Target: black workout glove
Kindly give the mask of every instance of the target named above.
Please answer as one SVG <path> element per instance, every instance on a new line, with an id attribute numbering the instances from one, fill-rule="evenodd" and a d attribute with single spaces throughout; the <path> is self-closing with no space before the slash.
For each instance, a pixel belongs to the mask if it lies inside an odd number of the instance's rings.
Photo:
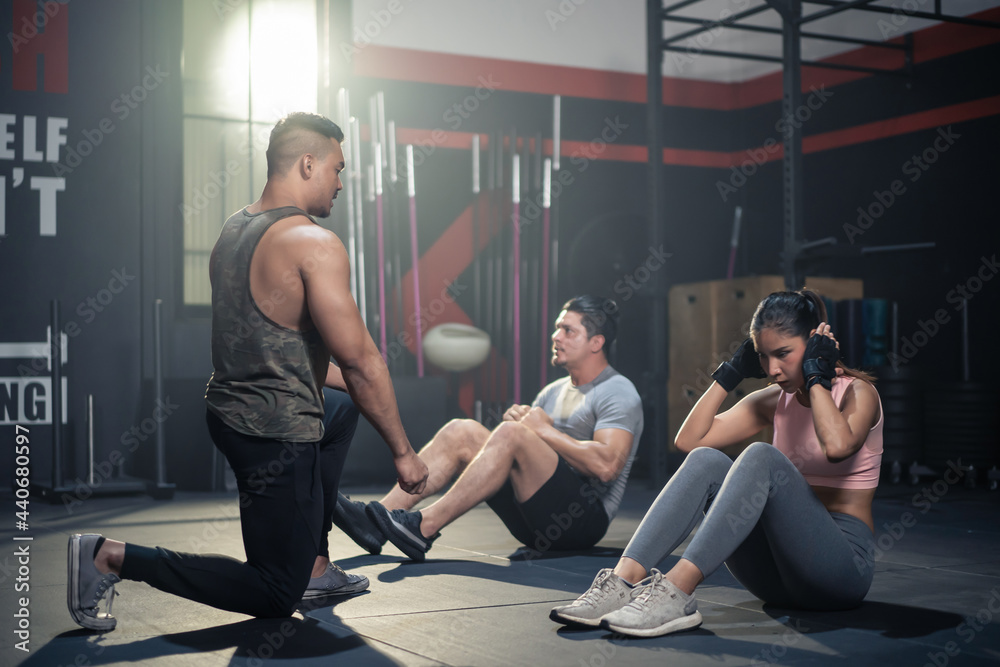
<path id="1" fill-rule="evenodd" d="M 803 374 L 807 393 L 813 385 L 818 383 L 828 390 L 832 388 L 832 381 L 836 376 L 836 363 L 839 358 L 839 351 L 835 340 L 826 335 L 814 334 L 807 341 L 802 364 Z"/>
<path id="2" fill-rule="evenodd" d="M 766 374 L 760 364 L 760 359 L 751 339 L 747 338 L 735 353 L 730 361 L 722 363 L 711 376 L 727 393 L 736 388 L 742 380 L 748 377 L 759 378 L 765 378 Z"/>

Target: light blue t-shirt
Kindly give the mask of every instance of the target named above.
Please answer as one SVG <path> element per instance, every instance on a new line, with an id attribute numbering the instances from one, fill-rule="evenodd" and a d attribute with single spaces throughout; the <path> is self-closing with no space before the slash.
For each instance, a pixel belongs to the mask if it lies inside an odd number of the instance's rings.
<path id="1" fill-rule="evenodd" d="M 632 434 L 633 439 L 628 458 L 619 476 L 606 484 L 592 477 L 590 483 L 601 500 L 610 520 L 614 518 L 622 498 L 644 425 L 641 400 L 637 391 L 630 381 L 608 365 L 592 382 L 577 387 L 573 386 L 568 376 L 551 383 L 542 389 L 532 404 L 541 408 L 552 418 L 555 428 L 577 440 L 592 440 L 596 430 L 608 428 L 622 429 Z"/>

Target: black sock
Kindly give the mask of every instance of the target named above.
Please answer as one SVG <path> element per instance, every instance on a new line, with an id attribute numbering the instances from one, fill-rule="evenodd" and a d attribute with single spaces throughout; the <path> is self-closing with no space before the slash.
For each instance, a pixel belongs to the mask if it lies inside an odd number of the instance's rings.
<path id="1" fill-rule="evenodd" d="M 95 546 L 93 554 L 93 559 L 96 561 L 98 553 L 106 538 L 102 536 L 100 536 Z"/>

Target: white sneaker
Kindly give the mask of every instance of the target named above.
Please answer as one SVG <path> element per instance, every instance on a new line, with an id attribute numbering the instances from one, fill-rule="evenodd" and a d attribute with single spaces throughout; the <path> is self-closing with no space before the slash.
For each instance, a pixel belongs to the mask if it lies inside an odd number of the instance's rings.
<path id="1" fill-rule="evenodd" d="M 594 627 L 598 626 L 603 616 L 628 604 L 638 589 L 631 586 L 609 568 L 600 570 L 590 588 L 576 600 L 570 604 L 554 607 L 550 612 L 550 619 L 562 624 L 573 623 Z"/>
<path id="2" fill-rule="evenodd" d="M 695 596 L 683 593 L 657 570 L 653 568 L 650 578 L 631 602 L 608 614 L 601 620 L 600 627 L 622 634 L 639 637 L 653 637 L 697 627 L 702 623 L 702 616 L 698 610 Z"/>

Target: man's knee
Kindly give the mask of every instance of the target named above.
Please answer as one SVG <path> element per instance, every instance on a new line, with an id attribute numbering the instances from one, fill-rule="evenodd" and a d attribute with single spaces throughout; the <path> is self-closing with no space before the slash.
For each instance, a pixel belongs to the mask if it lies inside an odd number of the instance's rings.
<path id="1" fill-rule="evenodd" d="M 505 421 L 498 425 L 492 432 L 486 443 L 487 446 L 494 447 L 517 448 L 525 442 L 525 437 L 529 430 L 524 426 L 517 422 Z"/>
<path id="2" fill-rule="evenodd" d="M 465 454 L 461 458 L 471 458 L 475 456 L 485 443 L 488 432 L 481 424 L 471 419 L 452 419 L 440 430 L 438 440 L 451 450 L 461 455 Z"/>

